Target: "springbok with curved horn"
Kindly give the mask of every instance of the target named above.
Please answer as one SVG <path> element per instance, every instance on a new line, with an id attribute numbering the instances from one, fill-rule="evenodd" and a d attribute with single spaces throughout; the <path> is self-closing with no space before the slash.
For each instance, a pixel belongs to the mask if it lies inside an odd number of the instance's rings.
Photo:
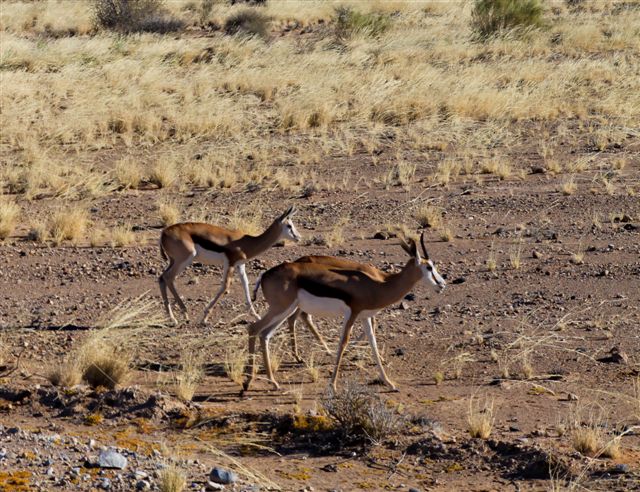
<path id="1" fill-rule="evenodd" d="M 347 270 L 358 270 L 375 279 L 383 281 L 384 277 L 379 270 L 370 264 L 366 264 L 343 258 L 319 255 L 309 255 L 297 259 L 294 263 L 315 263 L 329 265 L 336 269 Z M 318 330 L 310 314 L 303 312 L 298 308 L 287 320 L 288 327 L 293 355 L 297 362 L 304 362 L 298 351 L 296 332 L 296 322 L 300 318 L 327 353 L 331 353 L 324 339 Z M 252 300 L 256 301 L 257 292 L 260 286 L 262 274 L 258 279 L 255 285 L 252 296 Z M 375 318 L 371 318 L 374 326 L 374 331 L 377 324 Z"/>
<path id="2" fill-rule="evenodd" d="M 280 387 L 275 380 L 270 364 L 269 341 L 276 329 L 298 309 L 312 315 L 343 316 L 343 325 L 331 385 L 335 391 L 341 361 L 355 320 L 361 319 L 383 382 L 395 391 L 397 386 L 386 376 L 378 350 L 372 319 L 378 311 L 400 300 L 421 280 L 430 282 L 439 293 L 445 288 L 446 283 L 437 271 L 426 250 L 423 233 L 421 243 L 424 259 L 419 253 L 416 242 L 412 239 L 401 244 L 403 248 L 411 257 L 400 272 L 390 274 L 379 271 L 379 278 L 373 278 L 360 270 L 339 269 L 326 264 L 293 262 L 280 264 L 262 275 L 261 282 L 263 294 L 269 305 L 269 310 L 263 318 L 249 327 L 249 352 L 251 359 L 251 366 L 247 368 L 243 391 L 248 390 L 254 374 L 256 339 L 260 338 L 267 377 L 276 389 Z"/>
<path id="3" fill-rule="evenodd" d="M 172 322 L 178 324 L 167 297 L 167 286 L 188 320 L 186 306 L 175 288 L 174 280 L 181 273 L 195 260 L 208 264 L 223 264 L 223 277 L 221 287 L 206 308 L 202 320 L 205 323 L 211 310 L 219 299 L 226 293 L 231 284 L 235 267 L 237 269 L 244 291 L 248 308 L 256 318 L 260 319 L 253 306 L 245 267 L 245 262 L 264 252 L 281 240 L 288 239 L 298 242 L 301 238 L 291 219 L 295 212 L 294 206 L 290 208 L 279 217 L 260 235 L 253 236 L 239 230 L 232 230 L 204 223 L 179 223 L 165 228 L 161 233 L 160 248 L 163 258 L 169 259 L 169 265 L 159 277 L 159 285 L 165 308 Z"/>

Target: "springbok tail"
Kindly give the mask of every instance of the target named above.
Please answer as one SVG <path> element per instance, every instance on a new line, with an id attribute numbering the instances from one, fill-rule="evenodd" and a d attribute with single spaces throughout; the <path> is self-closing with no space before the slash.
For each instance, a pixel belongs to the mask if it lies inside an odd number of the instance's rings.
<path id="1" fill-rule="evenodd" d="M 261 285 L 262 278 L 265 272 L 263 272 L 258 278 L 254 286 L 254 288 L 252 294 L 252 302 L 255 302 L 256 300 L 258 291 Z"/>

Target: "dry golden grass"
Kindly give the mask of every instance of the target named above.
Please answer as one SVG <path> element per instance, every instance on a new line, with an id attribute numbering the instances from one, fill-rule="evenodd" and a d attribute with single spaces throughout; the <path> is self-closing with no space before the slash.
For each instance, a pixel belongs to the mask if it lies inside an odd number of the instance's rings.
<path id="1" fill-rule="evenodd" d="M 496 251 L 494 243 L 492 242 L 490 249 L 489 254 L 485 263 L 486 265 L 488 270 L 492 272 L 496 270 L 498 265 L 497 262 L 497 251 Z"/>
<path id="2" fill-rule="evenodd" d="M 158 473 L 158 487 L 161 492 L 183 492 L 186 488 L 187 484 L 186 473 L 179 467 L 175 464 L 170 464 L 163 467 Z"/>
<path id="3" fill-rule="evenodd" d="M 494 414 L 494 402 L 486 400 L 483 402 L 476 401 L 475 397 L 471 397 L 469 401 L 469 406 L 467 418 L 468 429 L 470 436 L 476 438 L 487 439 L 491 434 L 495 419 Z"/>
<path id="4" fill-rule="evenodd" d="M 17 225 L 18 218 L 21 210 L 19 206 L 14 202 L 0 196 L 0 240 L 3 240 L 12 235 Z"/>
<path id="5" fill-rule="evenodd" d="M 415 211 L 414 217 L 417 221 L 421 227 L 439 228 L 441 224 L 442 220 L 442 210 L 438 207 L 430 205 L 423 205 Z"/>
<path id="6" fill-rule="evenodd" d="M 135 244 L 136 240 L 136 236 L 132 229 L 131 224 L 123 224 L 115 227 L 110 231 L 110 243 L 112 247 L 120 247 L 129 246 Z"/>
<path id="7" fill-rule="evenodd" d="M 225 353 L 224 368 L 227 375 L 231 380 L 240 386 L 243 384 L 244 370 L 247 363 L 247 354 L 243 347 L 235 346 L 237 347 L 227 346 Z"/>
<path id="8" fill-rule="evenodd" d="M 59 386 L 65 388 L 69 388 L 77 385 L 82 381 L 83 371 L 82 362 L 78 359 L 74 357 L 70 357 L 67 359 L 62 361 L 49 370 L 46 378 L 55 386 Z"/>
<path id="9" fill-rule="evenodd" d="M 581 243 L 579 243 L 575 252 L 572 253 L 571 258 L 571 262 L 576 265 L 580 265 L 584 263 L 585 252 Z"/>
<path id="10" fill-rule="evenodd" d="M 49 236 L 54 244 L 58 245 L 67 240 L 76 243 L 83 238 L 88 226 L 89 218 L 88 211 L 83 207 L 78 205 L 57 210 L 51 218 L 49 225 Z"/>
<path id="11" fill-rule="evenodd" d="M 114 169 L 116 178 L 121 187 L 125 189 L 135 189 L 139 187 L 143 177 L 143 172 L 141 166 L 136 161 L 131 158 L 124 158 L 117 162 Z"/>
<path id="12" fill-rule="evenodd" d="M 572 445 L 577 451 L 585 455 L 593 455 L 598 451 L 600 443 L 600 431 L 592 426 L 576 427 L 572 433 Z"/>
<path id="13" fill-rule="evenodd" d="M 570 195 L 574 194 L 577 190 L 577 186 L 573 177 L 574 176 L 572 176 L 563 182 L 561 186 L 561 190 L 564 195 Z"/>
<path id="14" fill-rule="evenodd" d="M 179 222 L 181 218 L 181 214 L 180 209 L 175 201 L 169 200 L 163 200 L 158 202 L 157 207 L 161 222 L 163 226 L 169 226 L 175 224 Z"/>
<path id="15" fill-rule="evenodd" d="M 182 350 L 180 361 L 180 370 L 175 377 L 175 391 L 177 396 L 183 400 L 187 401 L 191 401 L 196 391 L 199 384 L 204 376 L 204 363 L 205 355 L 204 351 L 199 351 L 191 346 Z"/>
<path id="16" fill-rule="evenodd" d="M 519 244 L 513 245 L 510 249 L 509 254 L 509 258 L 510 264 L 513 269 L 520 269 L 521 265 L 522 251 L 522 243 L 517 243 Z"/>
<path id="17" fill-rule="evenodd" d="M 453 241 L 454 237 L 453 231 L 452 231 L 450 227 L 444 226 L 440 229 L 440 239 L 445 242 L 449 242 Z"/>

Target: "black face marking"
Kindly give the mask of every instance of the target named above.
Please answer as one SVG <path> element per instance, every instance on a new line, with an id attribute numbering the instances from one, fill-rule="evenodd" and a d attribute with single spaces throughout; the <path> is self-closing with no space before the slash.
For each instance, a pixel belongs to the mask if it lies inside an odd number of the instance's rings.
<path id="1" fill-rule="evenodd" d="M 339 299 L 348 304 L 351 300 L 351 296 L 346 291 L 317 282 L 310 278 L 302 277 L 298 279 L 298 287 L 308 292 L 312 295 L 319 297 Z"/>
<path id="2" fill-rule="evenodd" d="M 224 247 L 206 238 L 196 234 L 192 234 L 191 237 L 194 243 L 206 250 L 218 253 L 222 253 L 226 250 Z"/>

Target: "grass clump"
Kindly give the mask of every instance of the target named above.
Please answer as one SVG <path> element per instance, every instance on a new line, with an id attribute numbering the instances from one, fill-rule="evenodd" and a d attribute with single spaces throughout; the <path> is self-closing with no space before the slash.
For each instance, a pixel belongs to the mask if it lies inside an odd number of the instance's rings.
<path id="1" fill-rule="evenodd" d="M 125 158 L 117 162 L 115 169 L 115 176 L 119 185 L 124 189 L 137 189 L 143 179 L 143 172 L 138 163 L 129 158 Z"/>
<path id="2" fill-rule="evenodd" d="M 161 492 L 182 492 L 186 487 L 186 473 L 174 463 L 163 468 L 158 475 L 159 481 L 158 485 Z"/>
<path id="3" fill-rule="evenodd" d="M 164 33 L 179 30 L 182 26 L 182 22 L 169 16 L 164 6 L 164 0 L 93 0 L 92 4 L 94 23 L 97 27 L 126 33 L 137 32 L 155 32 Z"/>
<path id="4" fill-rule="evenodd" d="M 9 237 L 15 229 L 20 211 L 20 207 L 15 202 L 4 199 L 0 200 L 0 240 L 3 240 Z"/>
<path id="5" fill-rule="evenodd" d="M 472 27 L 479 37 L 485 39 L 496 34 L 507 31 L 522 28 L 542 26 L 542 21 L 543 7 L 538 0 L 476 0 L 472 12 Z"/>
<path id="6" fill-rule="evenodd" d="M 191 401 L 195 393 L 198 386 L 204 375 L 204 353 L 186 349 L 181 355 L 181 367 L 180 371 L 176 376 L 175 388 L 176 394 L 180 399 L 187 401 Z"/>
<path id="7" fill-rule="evenodd" d="M 82 372 L 83 372 L 81 363 L 76 357 L 69 357 L 68 359 L 63 361 L 57 365 L 53 367 L 47 375 L 47 378 L 52 385 L 64 388 L 70 388 L 80 384 L 82 377 Z"/>
<path id="8" fill-rule="evenodd" d="M 391 19 L 386 15 L 374 12 L 368 13 L 359 12 L 348 6 L 341 6 L 336 8 L 335 13 L 335 24 L 338 37 L 343 38 L 347 38 L 353 35 L 358 34 L 374 37 L 378 37 L 383 33 L 388 30 L 391 25 Z"/>
<path id="9" fill-rule="evenodd" d="M 424 205 L 417 210 L 414 216 L 417 221 L 422 228 L 437 228 L 441 225 L 442 219 L 442 211 L 440 208 L 430 205 Z"/>
<path id="10" fill-rule="evenodd" d="M 50 222 L 49 235 L 55 245 L 59 245 L 65 240 L 69 240 L 74 243 L 78 242 L 84 235 L 89 221 L 89 218 L 87 210 L 78 206 L 77 207 L 61 209 L 54 214 Z"/>
<path id="11" fill-rule="evenodd" d="M 494 406 L 493 402 L 486 401 L 482 404 L 476 401 L 474 397 L 471 397 L 469 401 L 469 407 L 467 420 L 468 424 L 468 430 L 471 437 L 476 438 L 486 439 L 490 436 L 494 422 Z"/>
<path id="12" fill-rule="evenodd" d="M 103 345 L 96 345 L 91 347 L 92 351 L 83 373 L 82 377 L 92 388 L 104 387 L 109 389 L 113 389 L 117 386 L 123 384 L 127 379 L 131 372 L 130 361 L 130 357 L 123 353 L 120 347 L 110 346 L 107 342 Z"/>
<path id="13" fill-rule="evenodd" d="M 401 419 L 397 413 L 388 407 L 373 390 L 368 387 L 353 381 L 348 381 L 338 392 L 331 392 L 322 400 L 322 406 L 327 415 L 334 420 L 347 438 L 364 439 L 371 444 L 378 444 L 400 429 Z"/>
<path id="14" fill-rule="evenodd" d="M 270 17 L 254 9 L 249 8 L 234 14 L 225 20 L 224 27 L 225 32 L 230 35 L 241 34 L 252 36 L 256 36 L 267 39 L 269 33 L 269 29 L 271 20 Z"/>
<path id="15" fill-rule="evenodd" d="M 111 232 L 111 247 L 122 247 L 131 245 L 136 242 L 136 237 L 134 232 L 129 224 L 123 224 L 115 227 Z"/>

